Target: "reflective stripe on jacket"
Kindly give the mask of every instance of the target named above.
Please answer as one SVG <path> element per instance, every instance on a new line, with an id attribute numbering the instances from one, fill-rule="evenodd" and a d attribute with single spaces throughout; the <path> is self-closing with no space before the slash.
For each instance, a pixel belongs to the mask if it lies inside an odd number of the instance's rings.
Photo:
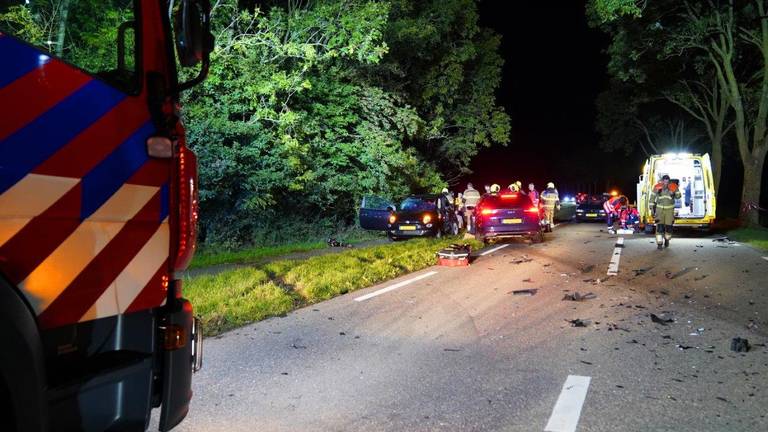
<path id="1" fill-rule="evenodd" d="M 658 209 L 674 209 L 675 205 L 675 200 L 680 199 L 682 196 L 680 191 L 676 184 L 670 183 L 668 187 L 664 187 L 663 183 L 658 183 L 654 188 L 654 193 L 652 202 L 656 207 Z"/>
<path id="2" fill-rule="evenodd" d="M 467 207 L 476 207 L 479 202 L 481 198 L 479 191 L 473 188 L 468 188 L 463 192 L 464 205 Z"/>

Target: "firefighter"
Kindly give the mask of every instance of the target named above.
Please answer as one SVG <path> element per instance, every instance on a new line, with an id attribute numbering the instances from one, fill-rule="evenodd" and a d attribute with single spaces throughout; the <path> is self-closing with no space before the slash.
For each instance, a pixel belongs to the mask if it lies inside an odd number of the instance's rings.
<path id="1" fill-rule="evenodd" d="M 470 182 L 463 194 L 463 200 L 465 223 L 468 232 L 474 233 L 474 223 L 473 214 L 474 210 L 481 198 L 480 192 L 474 188 L 472 183 Z"/>
<path id="2" fill-rule="evenodd" d="M 544 209 L 546 223 L 551 231 L 554 224 L 554 216 L 560 203 L 559 200 L 559 194 L 553 182 L 549 182 L 546 189 L 541 193 L 540 200 Z"/>
<path id="3" fill-rule="evenodd" d="M 522 186 L 522 182 L 519 180 L 515 182 L 515 186 L 516 185 L 518 191 L 524 195 L 527 195 L 525 191 L 523 190 Z"/>
<path id="4" fill-rule="evenodd" d="M 513 183 L 508 186 L 508 187 L 511 192 L 516 193 L 521 191 L 516 183 Z"/>
<path id="5" fill-rule="evenodd" d="M 497 184 L 492 184 L 489 189 L 489 193 L 492 195 L 498 195 L 501 189 L 499 185 Z"/>
<path id="6" fill-rule="evenodd" d="M 669 175 L 664 175 L 661 181 L 654 186 L 651 202 L 656 225 L 656 237 L 657 247 L 660 251 L 664 247 L 668 247 L 671 239 L 675 215 L 674 213 L 675 201 L 681 198 L 681 193 L 676 183 L 671 183 Z"/>
<path id="7" fill-rule="evenodd" d="M 615 234 L 614 227 L 616 222 L 619 218 L 622 207 L 626 206 L 627 202 L 626 197 L 622 196 L 620 197 L 610 198 L 605 201 L 603 205 L 606 215 L 606 221 L 609 234 Z"/>
<path id="8" fill-rule="evenodd" d="M 530 183 L 528 186 L 529 192 L 528 190 L 528 195 L 530 198 L 532 202 L 535 207 L 539 207 L 539 194 L 535 187 L 534 183 Z"/>

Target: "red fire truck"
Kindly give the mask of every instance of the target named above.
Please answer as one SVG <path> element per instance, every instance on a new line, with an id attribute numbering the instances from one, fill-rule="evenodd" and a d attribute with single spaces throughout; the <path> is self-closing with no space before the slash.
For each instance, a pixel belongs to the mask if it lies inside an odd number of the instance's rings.
<path id="1" fill-rule="evenodd" d="M 0 0 L 0 341 L 0 431 L 143 431 L 148 427 L 152 409 L 159 407 L 159 429 L 170 430 L 186 416 L 191 398 L 191 375 L 201 364 L 201 333 L 176 275 L 188 265 L 194 251 L 197 211 L 196 158 L 186 145 L 178 110 L 179 93 L 204 79 L 213 42 L 209 29 L 209 1 L 203 0 Z M 176 73 L 193 78 L 179 83 Z"/>

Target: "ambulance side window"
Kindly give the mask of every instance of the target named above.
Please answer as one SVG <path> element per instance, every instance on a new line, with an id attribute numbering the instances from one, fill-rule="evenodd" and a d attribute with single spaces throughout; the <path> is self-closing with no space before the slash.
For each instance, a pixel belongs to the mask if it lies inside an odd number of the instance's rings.
<path id="1" fill-rule="evenodd" d="M 138 26 L 135 12 L 137 3 L 133 0 L 0 0 L 0 32 L 11 35 L 37 47 L 103 80 L 128 93 L 138 91 L 137 49 L 136 30 Z"/>

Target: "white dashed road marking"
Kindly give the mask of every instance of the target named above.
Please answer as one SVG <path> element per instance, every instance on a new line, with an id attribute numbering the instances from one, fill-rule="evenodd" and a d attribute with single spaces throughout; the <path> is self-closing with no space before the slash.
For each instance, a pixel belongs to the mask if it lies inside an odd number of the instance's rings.
<path id="1" fill-rule="evenodd" d="M 499 250 L 508 246 L 510 245 L 508 244 L 503 244 L 501 245 L 486 251 L 480 253 L 480 256 L 484 256 Z"/>
<path id="2" fill-rule="evenodd" d="M 586 376 L 581 376 L 569 375 L 563 387 L 547 424 L 545 428 L 545 432 L 574 432 L 578 424 L 582 407 L 586 397 L 591 378 Z"/>
<path id="3" fill-rule="evenodd" d="M 607 275 L 611 275 L 614 276 L 618 274 L 620 258 L 621 258 L 621 252 L 623 248 L 624 244 L 624 237 L 619 237 L 616 242 L 612 257 L 608 267 Z"/>
<path id="4" fill-rule="evenodd" d="M 410 284 L 417 281 L 421 280 L 434 275 L 438 273 L 437 271 L 433 271 L 399 282 L 384 288 L 356 298 L 353 300 L 360 302 L 364 301 L 377 296 L 397 289 Z"/>

